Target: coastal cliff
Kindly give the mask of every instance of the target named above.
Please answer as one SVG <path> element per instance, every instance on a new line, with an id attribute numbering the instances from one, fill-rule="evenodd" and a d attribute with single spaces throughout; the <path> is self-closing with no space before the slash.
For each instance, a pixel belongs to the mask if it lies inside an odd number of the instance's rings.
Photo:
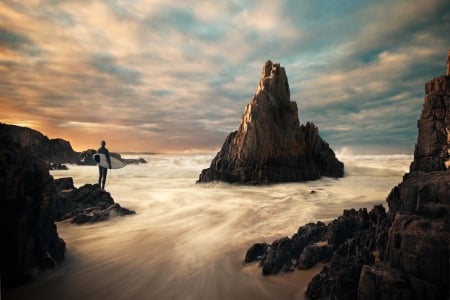
<path id="1" fill-rule="evenodd" d="M 314 124 L 309 122 L 305 125 L 299 124 L 297 103 L 290 100 L 290 92 L 288 80 L 285 70 L 280 64 L 273 63 L 269 60 L 264 65 L 256 92 L 251 102 L 247 104 L 238 130 L 229 134 L 220 151 L 212 161 L 209 168 L 201 172 L 198 182 L 224 181 L 232 183 L 257 184 L 263 183 L 304 181 L 317 179 L 322 176 L 337 177 L 343 177 L 343 164 L 337 160 L 333 151 L 325 141 L 320 137 L 318 129 Z"/>
<path id="2" fill-rule="evenodd" d="M 326 263 L 321 272 L 315 276 L 309 284 L 306 293 L 309 299 L 433 299 L 449 299 L 449 253 L 450 171 L 448 163 L 450 151 L 450 74 L 430 80 L 425 86 L 425 97 L 422 111 L 418 124 L 418 136 L 410 171 L 404 177 L 402 182 L 392 189 L 386 200 L 389 208 L 387 212 L 383 206 L 377 205 L 371 209 L 345 210 L 343 214 L 328 224 L 318 222 L 301 226 L 291 238 L 285 237 L 270 244 L 258 243 L 249 248 L 245 257 L 245 262 L 259 261 L 264 275 L 275 274 L 281 271 L 291 271 L 295 269 L 306 269 L 318 262 Z"/>
<path id="3" fill-rule="evenodd" d="M 0 123 L 0 136 L 2 136 L 10 138 L 12 142 L 19 144 L 24 148 L 26 148 L 33 152 L 36 156 L 47 162 L 56 164 L 67 163 L 76 163 L 80 161 L 79 153 L 75 152 L 69 142 L 62 139 L 49 139 L 48 137 L 37 131 L 29 128 L 6 124 Z"/>

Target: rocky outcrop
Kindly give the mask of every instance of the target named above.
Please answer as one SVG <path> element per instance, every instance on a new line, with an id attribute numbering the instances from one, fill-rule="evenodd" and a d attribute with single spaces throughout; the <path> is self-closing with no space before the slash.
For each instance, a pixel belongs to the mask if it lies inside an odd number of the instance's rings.
<path id="1" fill-rule="evenodd" d="M 330 262 L 330 265 L 354 265 L 357 271 L 352 277 L 357 276 L 364 262 L 373 262 L 375 258 L 369 253 L 377 251 L 377 258 L 384 257 L 384 249 L 388 226 L 387 215 L 383 206 L 377 205 L 369 212 L 365 209 L 356 210 L 352 209 L 344 211 L 343 215 L 326 225 L 322 222 L 310 223 L 300 227 L 297 232 L 291 238 L 285 237 L 275 241 L 271 244 L 259 243 L 252 246 L 248 251 L 245 259 L 246 263 L 258 260 L 264 275 L 276 274 L 281 271 L 292 271 L 296 269 L 307 269 L 318 262 Z M 357 256 L 363 258 L 359 264 L 355 265 Z"/>
<path id="2" fill-rule="evenodd" d="M 100 190 L 100 186 L 97 184 L 86 184 L 78 189 L 74 187 L 72 178 L 61 178 L 55 180 L 55 183 L 57 191 L 56 212 L 55 216 L 57 221 L 70 220 L 70 222 L 78 224 L 89 223 L 93 223 L 107 220 L 113 215 L 122 216 L 135 214 L 135 211 L 124 208 L 114 201 L 110 194 L 110 193 Z"/>
<path id="3" fill-rule="evenodd" d="M 419 132 L 414 154 L 414 160 L 410 167 L 411 172 L 418 171 L 428 172 L 435 171 L 441 171 L 447 169 L 445 162 L 449 160 L 450 130 L 449 124 L 450 124 L 449 100 L 450 94 L 450 75 L 435 78 L 425 84 L 425 90 L 426 94 L 421 115 L 417 125 Z"/>
<path id="4" fill-rule="evenodd" d="M 260 248 L 257 257 L 260 261 L 263 274 L 272 274 L 285 270 L 292 270 L 292 263 L 297 268 L 307 267 L 319 261 L 327 262 L 321 272 L 312 279 L 305 294 L 311 299 L 449 299 L 449 245 L 450 179 L 450 170 L 446 164 L 450 147 L 450 75 L 436 78 L 426 84 L 426 95 L 421 116 L 418 125 L 419 133 L 410 172 L 404 176 L 402 183 L 392 189 L 387 198 L 388 212 L 381 206 L 375 206 L 369 213 L 365 209 L 357 210 L 345 210 L 344 214 L 327 225 L 325 229 L 315 233 L 316 237 L 309 237 L 307 246 L 299 245 L 295 242 L 295 237 L 282 239 Z M 270 268 L 268 273 L 266 263 Z"/>
<path id="5" fill-rule="evenodd" d="M 64 258 L 65 250 L 65 243 L 58 235 L 54 219 L 56 199 L 56 190 L 46 164 L 39 160 L 32 152 L 4 136 L 0 136 L 0 174 L 1 216 L 1 272 L 2 288 L 20 284 L 32 278 L 41 270 L 55 267 Z"/>
<path id="6" fill-rule="evenodd" d="M 69 142 L 62 139 L 49 139 L 48 137 L 37 131 L 29 128 L 0 123 L 0 136 L 7 137 L 13 142 L 19 144 L 24 148 L 26 148 L 33 152 L 36 157 L 45 161 L 58 164 L 63 163 L 77 163 L 80 159 L 79 154 L 73 150 Z"/>
<path id="7" fill-rule="evenodd" d="M 0 184 L 1 206 L 1 273 L 2 287 L 13 287 L 24 283 L 32 279 L 42 270 L 56 267 L 64 258 L 66 246 L 64 241 L 58 235 L 55 220 L 63 220 L 69 218 L 75 223 L 81 223 L 102 221 L 108 219 L 112 214 L 121 215 L 135 214 L 135 212 L 121 207 L 111 197 L 109 193 L 101 192 L 98 185 L 86 185 L 78 189 L 74 188 L 72 178 L 59 179 L 55 181 L 49 173 L 48 164 L 41 159 L 42 152 L 37 151 L 30 141 L 35 141 L 42 137 L 31 132 L 22 136 L 11 136 L 11 132 L 6 132 L 3 127 L 0 131 Z M 24 147 L 18 141 L 25 142 Z"/>
<path id="8" fill-rule="evenodd" d="M 305 125 L 299 124 L 297 103 L 290 101 L 290 91 L 285 69 L 278 64 L 267 61 L 264 66 L 256 93 L 251 101 L 246 107 L 238 130 L 228 135 L 220 151 L 212 161 L 209 168 L 201 172 L 198 182 L 223 181 L 233 183 L 258 184 L 262 183 L 303 181 L 317 179 L 322 176 L 343 177 L 343 164 L 337 160 L 334 153 L 327 143 L 321 139 L 317 128 L 312 122 Z"/>

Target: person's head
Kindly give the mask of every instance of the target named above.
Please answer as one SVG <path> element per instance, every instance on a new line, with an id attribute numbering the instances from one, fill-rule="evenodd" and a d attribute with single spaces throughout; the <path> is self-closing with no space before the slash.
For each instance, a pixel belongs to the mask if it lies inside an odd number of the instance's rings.
<path id="1" fill-rule="evenodd" d="M 106 144 L 106 143 L 103 139 L 101 142 L 101 146 L 103 146 L 103 148 Z"/>

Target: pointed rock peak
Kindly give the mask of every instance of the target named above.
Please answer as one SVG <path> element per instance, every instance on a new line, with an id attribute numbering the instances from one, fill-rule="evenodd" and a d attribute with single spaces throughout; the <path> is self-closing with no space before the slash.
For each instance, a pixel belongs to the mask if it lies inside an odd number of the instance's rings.
<path id="1" fill-rule="evenodd" d="M 297 103 L 290 101 L 289 85 L 285 70 L 280 64 L 274 64 L 269 60 L 264 64 L 259 82 L 258 89 L 251 102 L 247 104 L 238 130 L 229 134 L 220 151 L 212 161 L 209 168 L 201 172 L 198 182 L 222 181 L 249 184 L 262 184 L 272 182 L 292 182 L 318 179 L 322 176 L 342 177 L 344 167 L 342 163 L 337 160 L 334 153 L 327 143 L 320 138 L 317 128 L 311 122 L 304 126 L 299 124 Z"/>
<path id="2" fill-rule="evenodd" d="M 274 63 L 270 60 L 265 62 L 262 70 L 258 88 L 256 94 L 265 91 L 271 94 L 279 102 L 290 102 L 290 93 L 288 80 L 284 66 L 282 68 L 279 63 Z"/>

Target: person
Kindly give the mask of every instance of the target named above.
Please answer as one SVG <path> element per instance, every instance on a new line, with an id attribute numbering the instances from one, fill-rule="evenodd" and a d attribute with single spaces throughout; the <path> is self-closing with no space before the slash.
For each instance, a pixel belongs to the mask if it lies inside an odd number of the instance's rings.
<path id="1" fill-rule="evenodd" d="M 98 180 L 101 190 L 104 191 L 104 189 L 106 181 L 107 173 L 108 169 L 99 165 L 99 180 Z M 105 147 L 106 143 L 103 139 L 103 141 L 101 141 L 101 146 L 98 150 L 97 152 L 100 153 L 104 154 L 106 158 L 108 163 L 109 169 L 111 169 L 111 162 L 110 155 L 108 149 Z"/>

